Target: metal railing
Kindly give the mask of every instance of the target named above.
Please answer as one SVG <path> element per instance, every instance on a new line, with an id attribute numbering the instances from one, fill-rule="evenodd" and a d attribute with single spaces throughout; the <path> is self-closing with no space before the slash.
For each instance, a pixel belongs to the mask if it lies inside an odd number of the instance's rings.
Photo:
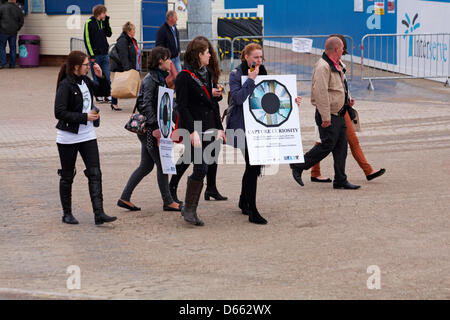
<path id="1" fill-rule="evenodd" d="M 240 36 L 233 39 L 225 38 L 209 39 L 216 49 L 219 63 L 222 75 L 219 83 L 227 84 L 229 73 L 233 70 L 234 66 L 240 63 L 240 53 L 244 46 L 252 42 L 260 43 L 263 47 L 264 59 L 265 67 L 270 74 L 297 74 L 297 81 L 311 81 L 313 67 L 322 54 L 325 42 L 329 35 L 296 35 L 294 36 Z M 312 47 L 311 52 L 298 53 L 292 50 L 292 38 L 307 38 L 312 40 Z M 347 77 L 350 82 L 352 80 L 354 67 L 353 58 L 354 42 L 351 37 L 345 36 L 347 44 L 349 55 L 344 57 L 347 61 Z M 137 43 L 142 51 L 142 58 L 141 65 L 146 66 L 149 52 L 155 45 L 155 41 L 143 41 Z M 85 51 L 84 43 L 83 39 L 71 38 L 71 50 L 80 50 Z M 181 59 L 183 63 L 184 52 L 190 40 L 180 40 L 181 53 Z M 147 68 L 143 67 L 140 72 L 146 72 Z M 110 48 L 115 44 L 111 44 Z"/>
<path id="2" fill-rule="evenodd" d="M 241 51 L 248 43 L 255 42 L 263 45 L 264 64 L 269 74 L 297 74 L 297 81 L 311 81 L 313 66 L 321 56 L 324 48 L 325 42 L 329 35 L 293 35 L 291 36 L 243 36 L 235 37 L 232 41 L 232 48 L 230 69 L 232 70 L 235 63 L 240 63 L 240 57 Z M 292 43 L 294 38 L 306 38 L 312 40 L 312 47 L 311 52 L 294 52 L 292 49 Z M 353 79 L 353 58 L 354 40 L 349 36 L 343 36 L 346 38 L 349 55 L 343 58 L 349 61 L 347 67 L 347 77 L 349 81 Z"/>
<path id="3" fill-rule="evenodd" d="M 70 39 L 70 52 L 75 51 L 73 50 L 79 51 L 83 51 L 81 52 L 87 53 L 87 52 L 84 41 L 83 39 L 73 37 L 71 38 Z"/>
<path id="4" fill-rule="evenodd" d="M 421 34 L 373 34 L 365 35 L 361 41 L 361 71 L 362 79 L 369 81 L 369 89 L 374 91 L 373 80 L 394 79 L 443 79 L 448 84 L 450 73 L 449 50 L 450 52 L 450 33 L 423 33 Z"/>

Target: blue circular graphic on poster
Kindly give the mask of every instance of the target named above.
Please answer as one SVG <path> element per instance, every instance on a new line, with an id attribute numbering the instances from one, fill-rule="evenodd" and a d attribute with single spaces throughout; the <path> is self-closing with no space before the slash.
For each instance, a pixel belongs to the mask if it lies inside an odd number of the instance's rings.
<path id="1" fill-rule="evenodd" d="M 19 46 L 19 57 L 23 58 L 27 58 L 28 56 L 28 52 L 26 46 L 23 44 Z"/>
<path id="2" fill-rule="evenodd" d="M 292 100 L 290 94 L 285 86 L 276 80 L 264 80 L 257 85 L 250 96 L 249 102 L 250 112 L 257 122 L 267 127 L 278 127 L 288 120 L 292 110 Z"/>
<path id="3" fill-rule="evenodd" d="M 159 120 L 159 126 L 162 134 L 164 138 L 168 138 L 170 130 L 172 113 L 172 109 L 170 103 L 170 98 L 168 92 L 164 93 L 161 99 L 160 109 Z"/>

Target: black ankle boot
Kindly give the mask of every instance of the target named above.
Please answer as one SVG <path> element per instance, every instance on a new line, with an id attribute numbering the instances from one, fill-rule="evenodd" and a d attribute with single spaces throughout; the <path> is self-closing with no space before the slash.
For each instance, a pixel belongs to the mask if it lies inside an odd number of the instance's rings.
<path id="1" fill-rule="evenodd" d="M 79 223 L 72 214 L 73 213 L 64 213 L 63 217 L 62 218 L 62 222 L 68 224 L 79 224 Z"/>
<path id="2" fill-rule="evenodd" d="M 177 196 L 177 189 L 178 185 L 173 184 L 169 184 L 169 190 L 172 198 L 174 202 L 178 203 L 179 205 L 183 205 L 183 202 L 178 199 Z"/>
<path id="3" fill-rule="evenodd" d="M 185 204 L 182 210 L 182 215 L 185 221 L 197 226 L 202 226 L 204 225 L 203 221 L 199 219 L 196 212 L 200 196 L 203 186 L 203 182 L 201 181 L 194 180 L 189 177 L 187 183 L 186 196 L 185 200 Z"/>
<path id="4" fill-rule="evenodd" d="M 241 210 L 242 214 L 245 215 L 249 215 L 249 206 L 247 201 L 243 195 L 240 195 L 239 205 L 238 203 L 238 205 Z"/>
<path id="5" fill-rule="evenodd" d="M 95 167 L 83 171 L 88 178 L 89 182 L 89 191 L 91 199 L 94 215 L 95 224 L 98 225 L 109 222 L 115 221 L 118 218 L 109 216 L 104 213 L 103 206 L 102 187 L 101 172 L 99 168 Z"/>
<path id="6" fill-rule="evenodd" d="M 257 224 L 267 224 L 267 220 L 265 219 L 261 216 L 256 208 L 250 209 L 249 214 L 249 222 Z"/>
<path id="7" fill-rule="evenodd" d="M 204 196 L 205 200 L 209 201 L 211 197 L 218 201 L 224 201 L 228 199 L 227 197 L 221 195 L 218 191 L 216 187 L 212 188 L 208 188 L 208 186 L 205 191 Z"/>
<path id="8" fill-rule="evenodd" d="M 103 212 L 98 212 L 100 213 L 95 213 L 94 220 L 95 218 L 95 223 L 96 225 L 100 225 L 106 222 L 106 223 L 115 221 L 117 219 L 116 217 L 112 217 L 107 215 Z"/>

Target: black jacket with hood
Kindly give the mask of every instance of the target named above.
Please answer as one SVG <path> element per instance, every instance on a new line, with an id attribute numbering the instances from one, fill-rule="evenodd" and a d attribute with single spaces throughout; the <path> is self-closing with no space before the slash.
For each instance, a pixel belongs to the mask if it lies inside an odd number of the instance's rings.
<path id="1" fill-rule="evenodd" d="M 112 31 L 109 20 L 109 16 L 106 16 L 105 20 L 98 21 L 93 15 L 86 21 L 84 29 L 84 40 L 86 48 L 88 55 L 92 58 L 97 55 L 108 55 L 109 45 L 106 37 L 111 37 Z"/>

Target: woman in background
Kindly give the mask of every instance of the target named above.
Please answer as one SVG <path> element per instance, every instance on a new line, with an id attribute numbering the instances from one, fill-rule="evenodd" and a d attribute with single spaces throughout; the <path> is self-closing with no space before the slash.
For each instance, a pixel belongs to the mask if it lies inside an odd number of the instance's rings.
<path id="1" fill-rule="evenodd" d="M 114 54 L 111 59 L 111 72 L 122 72 L 127 71 L 133 69 L 139 71 L 141 62 L 141 51 L 138 46 L 136 39 L 134 38 L 136 31 L 135 25 L 130 22 L 123 24 L 122 33 L 118 38 L 116 42 L 115 48 L 116 48 L 119 60 L 115 61 Z M 118 99 L 112 96 L 111 103 L 111 109 L 114 111 L 118 111 L 123 110 L 118 107 Z"/>

